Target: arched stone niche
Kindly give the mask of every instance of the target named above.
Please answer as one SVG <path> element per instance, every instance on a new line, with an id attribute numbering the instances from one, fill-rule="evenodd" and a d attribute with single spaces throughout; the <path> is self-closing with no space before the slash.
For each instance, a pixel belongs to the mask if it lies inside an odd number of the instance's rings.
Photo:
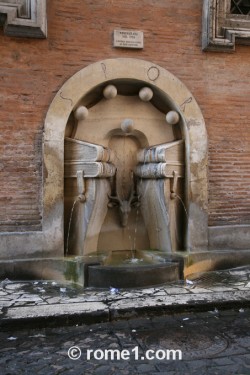
<path id="1" fill-rule="evenodd" d="M 44 209 L 43 220 L 44 246 L 54 255 L 63 255 L 64 249 L 64 147 L 65 131 L 71 132 L 70 127 L 72 114 L 79 105 L 83 104 L 88 107 L 100 99 L 102 90 L 107 84 L 114 83 L 119 86 L 125 95 L 128 86 L 136 91 L 143 86 L 152 88 L 154 95 L 153 105 L 160 110 L 164 107 L 179 112 L 182 136 L 185 141 L 185 202 L 188 218 L 186 224 L 184 250 L 198 251 L 207 249 L 208 236 L 207 215 L 207 135 L 204 120 L 200 109 L 195 99 L 185 85 L 168 71 L 159 66 L 147 61 L 129 58 L 119 58 L 104 60 L 90 65 L 78 72 L 67 81 L 58 92 L 51 104 L 45 120 L 44 137 Z"/>

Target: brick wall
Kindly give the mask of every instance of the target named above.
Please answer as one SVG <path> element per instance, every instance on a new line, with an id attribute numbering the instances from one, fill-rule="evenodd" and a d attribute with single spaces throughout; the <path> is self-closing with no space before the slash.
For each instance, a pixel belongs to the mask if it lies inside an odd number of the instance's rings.
<path id="1" fill-rule="evenodd" d="M 42 211 L 42 135 L 44 119 L 49 106 L 55 94 L 66 80 L 77 71 L 94 62 L 111 57 L 134 57 L 152 61 L 167 69 L 183 81 L 196 98 L 203 112 L 209 137 L 209 225 L 232 224 L 250 224 L 250 93 L 250 46 L 237 46 L 235 54 L 213 53 L 201 52 L 201 23 L 202 1 L 198 0 L 183 1 L 179 0 L 92 0 L 48 0 L 48 38 L 44 40 L 34 40 L 6 37 L 0 29 L 0 148 L 1 152 L 0 171 L 0 222 L 2 231 L 31 231 L 41 229 Z M 115 49 L 112 46 L 112 33 L 115 28 L 135 29 L 144 31 L 145 45 L 143 51 Z"/>

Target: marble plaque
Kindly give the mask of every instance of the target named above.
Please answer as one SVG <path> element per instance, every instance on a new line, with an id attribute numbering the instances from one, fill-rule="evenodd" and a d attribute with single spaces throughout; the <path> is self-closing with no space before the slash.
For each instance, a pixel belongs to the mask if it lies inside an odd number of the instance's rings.
<path id="1" fill-rule="evenodd" d="M 143 33 L 142 31 L 130 30 L 125 30 L 121 29 L 123 30 L 114 30 L 113 46 L 119 48 L 143 49 L 144 45 L 143 37 Z"/>

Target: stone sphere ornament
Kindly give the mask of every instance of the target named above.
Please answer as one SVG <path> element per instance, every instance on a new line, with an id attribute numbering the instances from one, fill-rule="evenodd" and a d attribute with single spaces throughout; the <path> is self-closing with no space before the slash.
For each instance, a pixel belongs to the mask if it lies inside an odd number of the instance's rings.
<path id="1" fill-rule="evenodd" d="M 88 109 L 84 106 L 80 106 L 75 110 L 74 114 L 75 118 L 79 121 L 84 120 L 87 118 L 88 114 Z"/>
<path id="2" fill-rule="evenodd" d="M 113 85 L 109 84 L 111 85 L 106 86 L 103 91 L 103 96 L 107 99 L 111 99 L 116 97 L 117 95 L 117 88 Z"/>
<path id="3" fill-rule="evenodd" d="M 143 87 L 139 92 L 139 96 L 142 101 L 146 102 L 151 100 L 153 96 L 153 92 L 152 89 L 151 89 L 147 87 Z"/>
<path id="4" fill-rule="evenodd" d="M 123 132 L 127 133 L 131 133 L 134 129 L 134 121 L 131 119 L 127 118 L 123 120 L 121 124 L 121 128 Z"/>
<path id="5" fill-rule="evenodd" d="M 175 111 L 169 111 L 166 116 L 166 120 L 168 124 L 173 125 L 177 124 L 178 123 L 180 118 L 179 114 Z"/>

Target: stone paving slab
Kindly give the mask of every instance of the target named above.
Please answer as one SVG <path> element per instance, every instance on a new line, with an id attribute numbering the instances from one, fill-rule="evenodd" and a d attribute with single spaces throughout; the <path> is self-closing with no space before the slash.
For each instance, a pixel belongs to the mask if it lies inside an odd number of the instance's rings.
<path id="1" fill-rule="evenodd" d="M 81 315 L 81 318 L 88 314 L 100 315 L 105 318 L 108 318 L 109 310 L 105 304 L 101 302 L 83 302 L 85 303 L 59 304 L 47 305 L 29 306 L 25 306 L 19 307 L 9 308 L 6 314 L 4 319 L 20 319 L 18 320 L 26 319 L 49 317 L 54 318 L 67 316 L 72 315 Z"/>
<path id="2" fill-rule="evenodd" d="M 250 306 L 250 265 L 230 270 L 212 272 L 194 277 L 190 280 L 150 288 L 134 289 L 123 289 L 119 290 L 112 288 L 104 290 L 75 287 L 71 285 L 62 285 L 52 281 L 17 281 L 3 280 L 0 284 L 0 326 L 6 326 L 16 324 L 31 324 L 46 319 L 46 324 L 59 322 L 65 324 L 75 322 L 91 323 L 95 321 L 105 322 L 115 319 L 135 317 L 144 313 L 160 311 L 169 312 L 191 310 L 189 309 L 202 310 L 208 308 L 212 310 L 232 305 L 245 306 Z"/>

